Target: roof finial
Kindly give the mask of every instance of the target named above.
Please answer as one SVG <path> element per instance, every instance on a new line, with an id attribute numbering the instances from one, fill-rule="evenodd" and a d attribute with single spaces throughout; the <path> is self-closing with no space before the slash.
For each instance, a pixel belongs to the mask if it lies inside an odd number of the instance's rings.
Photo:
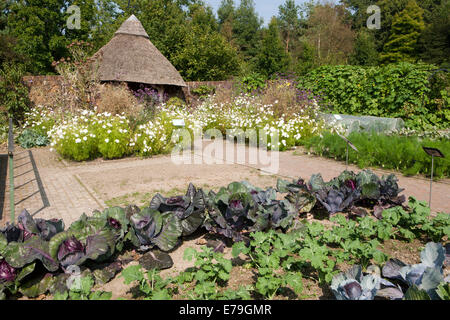
<path id="1" fill-rule="evenodd" d="M 133 14 L 126 20 L 131 21 L 139 21 L 135 15 Z"/>

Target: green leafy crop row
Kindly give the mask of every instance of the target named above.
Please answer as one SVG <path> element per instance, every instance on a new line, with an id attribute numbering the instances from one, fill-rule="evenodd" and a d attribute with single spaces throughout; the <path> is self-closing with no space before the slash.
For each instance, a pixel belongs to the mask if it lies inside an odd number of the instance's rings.
<path id="1" fill-rule="evenodd" d="M 354 132 L 347 137 L 358 148 L 359 152 L 349 149 L 349 163 L 357 164 L 361 168 L 365 168 L 370 166 L 381 167 L 385 169 L 392 169 L 400 171 L 406 175 L 424 174 L 430 177 L 431 171 L 431 158 L 422 150 L 422 146 L 433 147 L 440 149 L 447 158 L 435 158 L 434 165 L 434 177 L 439 178 L 450 177 L 450 141 L 447 139 L 438 140 L 424 139 L 420 139 L 416 137 L 390 136 L 379 134 L 360 133 Z M 346 144 L 338 135 L 330 133 L 324 133 L 322 137 L 316 136 L 309 139 L 304 145 L 314 153 L 323 156 L 345 161 L 346 157 Z"/>
<path id="2" fill-rule="evenodd" d="M 273 230 L 251 233 L 249 243 L 237 242 L 233 244 L 231 253 L 234 259 L 241 258 L 245 263 L 240 267 L 253 270 L 254 277 L 251 285 L 241 286 L 237 289 L 233 290 L 228 287 L 232 269 L 238 266 L 231 260 L 225 259 L 222 253 L 215 252 L 212 248 L 203 248 L 201 252 L 190 248 L 186 249 L 184 256 L 186 260 L 195 259 L 195 266 L 182 272 L 176 276 L 163 279 L 155 269 L 145 273 L 139 265 L 129 267 L 122 272 L 126 285 L 135 282 L 140 293 L 144 299 L 170 299 L 174 297 L 186 299 L 272 299 L 276 296 L 292 292 L 298 297 L 302 297 L 304 278 L 322 284 L 330 284 L 332 280 L 339 272 L 339 266 L 343 263 L 352 265 L 361 264 L 365 268 L 373 262 L 380 266 L 386 263 L 389 257 L 379 249 L 385 241 L 391 239 L 408 240 L 418 239 L 422 241 L 433 240 L 438 242 L 450 234 L 450 216 L 442 213 L 431 219 L 429 209 L 425 203 L 411 198 L 409 204 L 412 210 L 408 212 L 399 207 L 384 211 L 382 221 L 368 216 L 349 221 L 344 215 L 337 215 L 331 218 L 332 227 L 326 227 L 318 222 L 298 222 L 287 234 Z"/>

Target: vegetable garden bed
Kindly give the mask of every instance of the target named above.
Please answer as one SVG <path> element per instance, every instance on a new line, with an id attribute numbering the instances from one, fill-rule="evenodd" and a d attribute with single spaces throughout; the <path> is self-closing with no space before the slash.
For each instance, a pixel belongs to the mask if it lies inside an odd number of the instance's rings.
<path id="1" fill-rule="evenodd" d="M 153 268 L 147 273 L 139 266 L 129 266 L 120 275 L 126 283 L 137 284 L 135 298 L 164 299 L 168 298 L 217 299 L 291 299 L 308 298 L 322 286 L 329 295 L 331 283 L 337 297 L 342 283 L 331 280 L 340 272 L 355 264 L 360 264 L 364 270 L 374 272 L 372 281 L 378 282 L 376 267 L 369 268 L 370 262 L 385 268 L 389 257 L 383 248 L 386 244 L 409 241 L 419 245 L 431 241 L 446 243 L 450 230 L 449 215 L 444 213 L 431 217 L 427 205 L 412 198 L 406 207 L 394 175 L 379 177 L 368 171 L 357 174 L 346 172 L 328 182 L 324 182 L 320 175 L 315 175 L 307 182 L 301 179 L 291 182 L 279 180 L 276 187 L 263 190 L 246 183 L 233 183 L 215 192 L 207 192 L 190 185 L 185 195 L 168 198 L 158 194 L 152 200 L 149 207 L 110 208 L 88 217 L 84 215 L 65 230 L 62 221 L 34 219 L 25 210 L 19 217 L 16 225 L 10 225 L 3 229 L 0 239 L 2 298 L 33 297 L 50 295 L 57 299 L 108 299 L 112 295 L 102 291 L 91 291 L 112 279 L 133 259 L 143 263 L 141 254 L 133 254 L 134 250 L 145 252 L 146 259 L 162 269 L 170 265 L 170 257 L 165 253 L 176 249 L 181 239 L 206 229 L 212 238 L 201 252 L 189 248 L 185 253 L 186 259 L 195 260 L 194 267 L 183 270 L 175 276 L 161 276 Z M 422 289 L 433 298 L 441 297 L 448 287 L 444 282 L 443 263 L 439 258 L 433 266 L 429 266 L 440 280 L 433 288 L 423 287 L 420 281 L 416 283 L 423 299 Z M 79 265 L 81 281 L 79 286 L 68 288 L 69 271 Z M 239 281 L 243 286 L 233 285 L 232 269 L 246 270 L 249 277 L 248 281 Z M 427 245 L 427 252 L 437 257 L 446 256 L 441 245 Z M 369 278 L 362 279 L 355 268 L 354 280 L 367 282 Z M 376 292 L 372 288 L 362 296 L 372 298 Z M 311 214 L 319 220 L 312 222 L 304 217 Z M 408 292 L 408 286 L 401 284 L 402 294 Z M 426 270 L 421 266 L 410 269 Z M 221 253 L 231 254 L 234 259 Z"/>

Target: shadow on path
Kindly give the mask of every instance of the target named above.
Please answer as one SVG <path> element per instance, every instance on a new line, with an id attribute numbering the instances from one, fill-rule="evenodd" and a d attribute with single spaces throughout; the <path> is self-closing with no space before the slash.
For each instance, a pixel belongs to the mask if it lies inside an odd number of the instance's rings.
<path id="1" fill-rule="evenodd" d="M 18 205 L 26 203 L 35 196 L 41 197 L 42 205 L 39 209 L 35 209 L 39 206 L 33 206 L 31 214 L 34 216 L 50 205 L 46 192 L 43 185 L 35 159 L 31 150 L 27 150 L 15 154 L 14 161 L 14 182 L 15 204 L 16 216 L 21 212 L 16 212 L 19 210 Z M 9 187 L 8 173 L 9 161 L 7 154 L 0 154 L 0 220 L 4 220 L 6 217 L 5 212 L 9 211 Z M 26 161 L 18 165 L 17 164 L 19 161 Z M 25 166 L 32 166 L 30 168 Z"/>
<path id="2" fill-rule="evenodd" d="M 33 216 L 37 214 L 44 209 L 50 206 L 50 204 L 47 195 L 43 186 L 41 178 L 34 158 L 31 150 L 28 150 L 30 161 L 32 165 L 35 176 L 35 180 L 36 180 L 43 204 L 43 207 L 35 211 L 32 215 Z"/>

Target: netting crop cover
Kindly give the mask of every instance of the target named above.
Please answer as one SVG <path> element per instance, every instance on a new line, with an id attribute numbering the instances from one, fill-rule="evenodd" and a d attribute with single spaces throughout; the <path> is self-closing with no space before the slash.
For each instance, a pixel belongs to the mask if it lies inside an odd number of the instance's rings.
<path id="1" fill-rule="evenodd" d="M 321 113 L 320 115 L 326 123 L 330 125 L 341 126 L 347 129 L 347 134 L 354 132 L 358 132 L 362 131 L 369 132 L 374 131 L 379 133 L 388 131 L 397 130 L 404 128 L 404 121 L 400 118 L 388 118 L 369 116 L 357 116 L 338 114 L 329 114 Z"/>

